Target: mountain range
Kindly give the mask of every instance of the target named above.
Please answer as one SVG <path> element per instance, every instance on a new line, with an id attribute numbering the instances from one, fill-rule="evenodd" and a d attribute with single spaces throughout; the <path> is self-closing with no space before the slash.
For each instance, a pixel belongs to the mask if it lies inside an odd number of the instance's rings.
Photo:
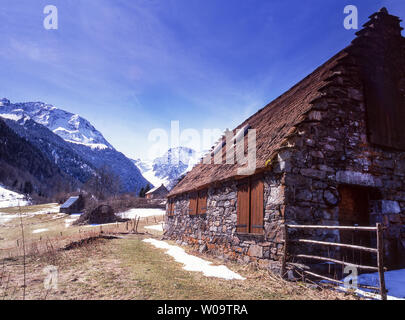
<path id="1" fill-rule="evenodd" d="M 123 193 L 128 192 L 137 192 L 149 183 L 142 175 L 139 169 L 124 155 L 116 150 L 90 122 L 80 116 L 41 102 L 12 103 L 6 99 L 1 99 L 0 104 L 0 115 L 8 126 L 18 135 L 42 153 L 49 160 L 60 169 L 62 173 L 78 185 L 85 182 L 103 168 L 105 168 L 120 179 L 119 191 Z"/>
<path id="2" fill-rule="evenodd" d="M 193 166 L 199 162 L 201 158 L 201 154 L 190 148 L 184 147 L 170 148 L 166 153 L 152 161 L 144 161 L 140 159 L 133 160 L 134 164 L 140 169 L 143 176 L 155 186 L 165 185 L 167 189 L 171 190 L 182 176 L 193 168 Z"/>
<path id="3" fill-rule="evenodd" d="M 12 103 L 6 98 L 0 100 L 0 127 L 3 131 L 4 139 L 14 142 L 0 152 L 0 161 L 18 173 L 3 180 L 0 172 L 0 183 L 12 184 L 12 188 L 24 191 L 24 181 L 28 181 L 33 184 L 35 191 L 45 194 L 44 190 L 51 189 L 59 190 L 63 189 L 61 185 L 65 185 L 64 189 L 75 190 L 81 187 L 91 178 L 98 175 L 105 168 L 120 180 L 119 189 L 121 193 L 138 192 L 149 184 L 152 188 L 163 184 L 170 190 L 184 174 L 190 170 L 201 159 L 201 154 L 187 147 L 170 148 L 166 153 L 151 161 L 129 159 L 123 154 L 116 150 L 90 122 L 80 116 L 42 102 L 34 102 Z M 19 165 L 14 169 L 14 164 L 32 162 L 36 167 Z M 23 147 L 24 153 L 14 154 L 17 146 Z M 16 181 L 15 176 L 25 177 L 20 181 Z"/>

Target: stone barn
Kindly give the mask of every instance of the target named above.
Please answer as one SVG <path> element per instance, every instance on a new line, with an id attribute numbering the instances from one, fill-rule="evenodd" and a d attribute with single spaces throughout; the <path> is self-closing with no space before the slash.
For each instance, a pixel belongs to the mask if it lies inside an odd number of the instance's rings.
<path id="1" fill-rule="evenodd" d="M 80 213 L 84 210 L 85 204 L 84 197 L 81 195 L 77 196 L 74 196 L 70 197 L 67 201 L 60 206 L 60 212 L 62 213 L 71 214 Z"/>
<path id="2" fill-rule="evenodd" d="M 145 194 L 146 199 L 165 199 L 169 192 L 163 183 L 161 186 L 153 188 Z"/>
<path id="3" fill-rule="evenodd" d="M 165 237 L 209 251 L 216 255 L 246 263 L 255 261 L 261 266 L 276 269 L 283 253 L 284 224 L 368 226 L 381 222 L 386 228 L 384 232 L 386 265 L 393 268 L 405 265 L 405 39 L 401 34 L 400 20 L 383 9 L 371 16 L 352 43 L 292 88 L 249 118 L 232 132 L 237 135 L 246 128 L 256 129 L 256 171 L 248 176 L 238 175 L 239 164 L 211 164 L 199 163 L 168 194 Z M 309 239 L 375 246 L 375 236 L 336 230 L 303 231 Z M 314 251 L 349 260 L 344 250 L 309 247 L 308 252 Z"/>

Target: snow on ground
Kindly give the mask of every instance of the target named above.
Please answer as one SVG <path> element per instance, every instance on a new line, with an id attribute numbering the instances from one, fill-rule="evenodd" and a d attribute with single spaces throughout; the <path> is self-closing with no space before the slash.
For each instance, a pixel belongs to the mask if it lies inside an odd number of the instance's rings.
<path id="1" fill-rule="evenodd" d="M 73 214 L 69 215 L 69 218 L 65 219 L 65 227 L 67 228 L 71 226 L 74 222 L 80 218 L 81 214 L 82 213 L 76 213 L 78 214 Z"/>
<path id="2" fill-rule="evenodd" d="M 60 206 L 58 205 L 57 205 L 44 209 L 35 211 L 27 213 L 26 215 L 31 215 L 29 216 L 35 215 L 48 214 L 52 214 L 59 213 L 60 209 Z"/>
<path id="3" fill-rule="evenodd" d="M 159 224 L 157 225 L 145 226 L 146 229 L 154 230 L 163 232 L 163 224 Z"/>
<path id="4" fill-rule="evenodd" d="M 236 279 L 237 280 L 246 280 L 243 277 L 227 268 L 227 267 L 223 265 L 219 266 L 213 266 L 212 263 L 203 259 L 187 254 L 184 249 L 177 246 L 171 245 L 163 241 L 152 239 L 146 239 L 142 241 L 153 245 L 158 248 L 167 249 L 166 253 L 174 258 L 176 262 L 184 263 L 183 269 L 187 271 L 202 272 L 205 276 L 210 277 L 215 277 L 230 280 Z"/>
<path id="5" fill-rule="evenodd" d="M 0 213 L 0 225 L 3 224 L 4 224 L 10 221 L 19 217 L 20 216 L 16 215 Z"/>
<path id="6" fill-rule="evenodd" d="M 159 216 L 164 216 L 167 212 L 163 209 L 158 209 L 142 208 L 139 208 L 135 209 L 131 209 L 125 212 L 119 213 L 116 215 L 119 216 L 125 219 L 133 219 L 136 217 L 140 217 L 142 218 L 146 217 Z"/>
<path id="7" fill-rule="evenodd" d="M 55 204 L 55 205 L 49 207 L 45 209 L 30 212 L 26 212 L 22 213 L 22 217 L 24 218 L 31 217 L 36 215 L 52 213 L 58 213 L 59 211 L 59 205 Z M 20 217 L 20 215 L 18 214 L 12 214 L 0 212 L 0 225 L 8 222 L 12 220 Z"/>
<path id="8" fill-rule="evenodd" d="M 42 233 L 47 231 L 50 229 L 44 228 L 42 229 L 37 229 L 32 232 L 34 234 Z"/>
<path id="9" fill-rule="evenodd" d="M 405 269 L 396 270 L 390 271 L 385 272 L 385 277 L 386 287 L 388 291 L 388 295 L 389 295 L 391 299 L 399 298 L 401 299 L 405 299 Z M 358 276 L 358 283 L 368 285 L 379 287 L 379 277 L 378 273 L 374 273 L 370 274 L 362 274 Z"/>
<path id="10" fill-rule="evenodd" d="M 389 300 L 405 300 L 405 269 L 396 270 L 390 271 L 385 272 L 385 277 L 386 287 L 388 291 L 387 298 Z M 379 287 L 379 273 L 372 273 L 368 274 L 362 274 L 357 277 L 358 284 L 367 285 L 375 287 Z M 381 295 L 374 291 L 361 288 L 363 289 L 356 289 L 354 292 L 358 295 L 366 298 L 375 299 L 381 300 Z M 345 291 L 349 290 L 342 285 L 338 287 L 338 290 Z M 324 280 L 320 282 L 328 283 L 329 281 Z"/>
<path id="11" fill-rule="evenodd" d="M 0 185 L 0 208 L 14 207 L 19 206 L 26 206 L 30 204 L 30 202 L 26 199 L 24 195 L 11 191 L 5 188 L 4 186 Z"/>
<path id="12" fill-rule="evenodd" d="M 98 224 L 85 225 L 84 227 L 88 228 L 100 226 L 116 225 L 118 224 L 115 222 L 112 223 Z"/>

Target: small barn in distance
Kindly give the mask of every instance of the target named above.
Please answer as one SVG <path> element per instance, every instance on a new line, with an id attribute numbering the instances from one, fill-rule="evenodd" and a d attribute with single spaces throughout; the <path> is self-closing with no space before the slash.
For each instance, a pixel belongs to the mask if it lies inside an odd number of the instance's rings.
<path id="1" fill-rule="evenodd" d="M 146 198 L 149 199 L 165 199 L 169 192 L 166 187 L 163 184 L 159 187 L 157 187 L 152 189 L 146 193 Z"/>
<path id="2" fill-rule="evenodd" d="M 78 195 L 80 196 L 74 196 L 69 198 L 66 202 L 61 205 L 60 209 L 60 213 L 72 214 L 76 213 L 80 213 L 84 208 L 85 203 L 83 198 L 82 195 Z"/>

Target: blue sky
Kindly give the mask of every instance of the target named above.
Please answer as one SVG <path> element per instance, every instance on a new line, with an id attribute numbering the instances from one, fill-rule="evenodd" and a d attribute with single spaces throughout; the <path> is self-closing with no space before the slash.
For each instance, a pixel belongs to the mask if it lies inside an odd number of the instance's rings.
<path id="1" fill-rule="evenodd" d="M 385 5 L 392 14 L 405 18 L 405 0 L 363 0 L 359 1 L 321 0 L 136 0 L 2 0 L 0 6 L 0 33 L 2 37 L 0 48 L 0 97 L 8 97 L 12 102 L 29 101 L 42 101 L 81 115 L 93 123 L 116 148 L 131 157 L 145 157 L 150 144 L 147 139 L 151 129 L 162 128 L 169 130 L 171 120 L 179 120 L 181 129 L 194 128 L 201 132 L 205 128 L 233 128 L 256 111 L 288 89 L 348 44 L 354 37 L 354 31 L 343 28 L 343 8 L 350 3 L 358 7 L 360 24 L 367 21 L 369 15 Z M 57 6 L 59 15 L 59 30 L 45 30 L 43 26 L 43 8 L 49 4 Z"/>

